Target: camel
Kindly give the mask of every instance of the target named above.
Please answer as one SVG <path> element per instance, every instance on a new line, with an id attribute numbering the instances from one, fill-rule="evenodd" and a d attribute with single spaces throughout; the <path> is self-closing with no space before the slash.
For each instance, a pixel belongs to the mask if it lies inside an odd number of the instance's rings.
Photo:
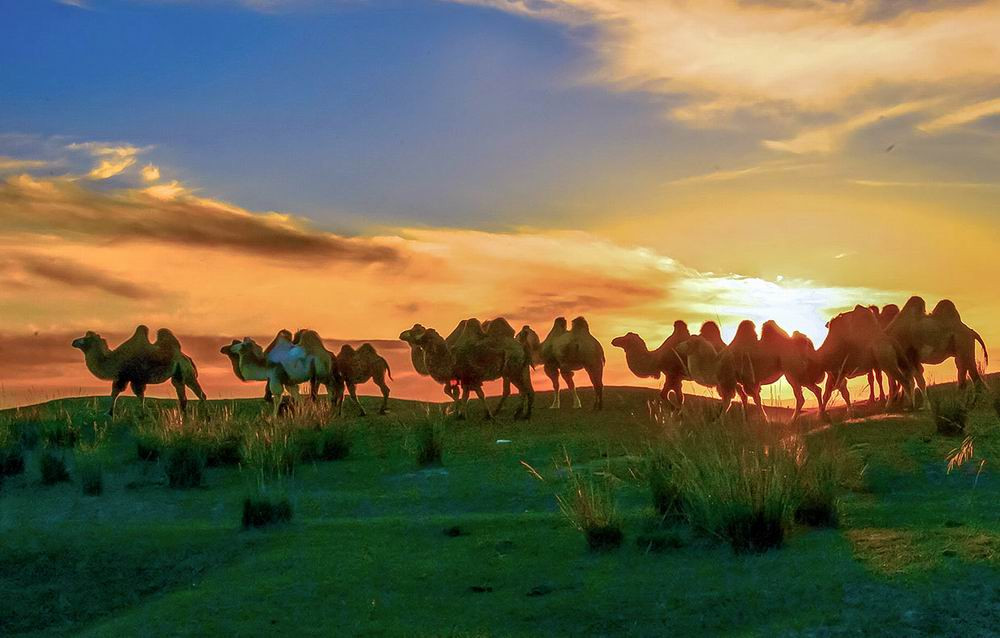
<path id="1" fill-rule="evenodd" d="M 686 377 L 701 385 L 716 389 L 721 399 L 720 415 L 727 413 L 736 394 L 740 391 L 733 354 L 728 348 L 719 350 L 707 339 L 699 335 L 693 335 L 677 345 L 674 349 L 674 354 L 684 367 Z M 745 401 L 745 394 L 740 397 Z"/>
<path id="2" fill-rule="evenodd" d="M 758 412 L 765 421 L 768 419 L 761 400 L 761 387 L 775 382 L 781 378 L 783 374 L 778 347 L 781 343 L 781 334 L 774 330 L 778 326 L 771 322 L 766 333 L 762 332 L 763 338 L 758 339 L 755 323 L 745 320 L 740 322 L 733 340 L 726 349 L 731 354 L 737 380 L 747 396 L 753 399 Z"/>
<path id="3" fill-rule="evenodd" d="M 482 386 L 483 382 L 498 379 L 503 379 L 503 393 L 496 410 L 498 414 L 505 400 L 509 396 L 511 384 L 517 388 L 521 402 L 514 415 L 515 419 L 530 419 L 535 395 L 530 374 L 530 355 L 526 348 L 516 339 L 514 330 L 505 319 L 499 318 L 483 323 L 474 318 L 468 320 L 462 332 L 450 350 L 454 358 L 454 376 L 462 386 L 462 396 L 457 407 L 457 417 L 465 419 L 470 391 L 474 391 L 483 403 L 487 419 L 492 419 L 492 414 L 486 401 Z"/>
<path id="4" fill-rule="evenodd" d="M 281 403 L 280 399 L 286 389 L 294 401 L 299 399 L 299 384 L 309 381 L 310 393 L 315 400 L 318 384 L 326 385 L 332 406 L 338 405 L 343 394 L 342 386 L 332 354 L 325 349 L 318 334 L 309 330 L 300 330 L 294 337 L 288 330 L 281 330 L 268 347 L 270 351 L 263 349 L 249 336 L 240 341 L 235 341 L 220 351 L 230 357 L 238 377 L 245 381 L 258 380 L 267 381 L 268 391 L 274 398 L 272 416 L 277 416 Z"/>
<path id="5" fill-rule="evenodd" d="M 863 375 L 877 367 L 891 379 L 900 384 L 905 401 L 913 406 L 913 366 L 908 363 L 896 341 L 882 331 L 878 324 L 878 319 L 870 309 L 859 305 L 854 310 L 835 316 L 828 324 L 828 335 L 816 353 L 827 376 L 820 412 L 825 412 L 825 408 L 834 389 L 838 389 L 843 397 L 850 413 L 852 406 L 846 380 Z"/>
<path id="6" fill-rule="evenodd" d="M 652 378 L 659 379 L 662 374 L 666 380 L 659 396 L 671 411 L 680 409 L 683 403 L 682 381 L 688 377 L 683 360 L 674 350 L 691 336 L 686 323 L 678 320 L 674 322 L 674 331 L 655 351 L 650 351 L 641 337 L 633 332 L 614 338 L 611 344 L 624 350 L 627 364 L 631 372 L 640 378 Z"/>
<path id="7" fill-rule="evenodd" d="M 790 336 L 773 321 L 769 320 L 763 324 L 761 332 L 761 347 L 777 355 L 779 368 L 791 387 L 796 400 L 796 406 L 791 419 L 795 421 L 800 417 L 805 399 L 802 389 L 807 388 L 815 395 L 820 412 L 821 418 L 826 418 L 825 407 L 822 400 L 822 391 L 819 384 L 823 381 L 824 372 L 812 341 L 805 335 L 797 331 Z"/>
<path id="8" fill-rule="evenodd" d="M 518 340 L 528 347 L 533 362 L 541 363 L 553 386 L 554 400 L 550 408 L 557 410 L 560 406 L 559 379 L 560 374 L 573 395 L 573 408 L 581 408 L 582 404 L 577 393 L 573 377 L 573 372 L 582 369 L 587 372 L 595 391 L 595 399 L 594 410 L 600 410 L 603 406 L 603 371 L 605 360 L 603 349 L 599 341 L 591 335 L 588 324 L 582 316 L 574 319 L 568 331 L 565 317 L 558 317 L 544 341 L 539 343 L 537 335 L 526 325 L 518 336 Z"/>
<path id="9" fill-rule="evenodd" d="M 452 401 L 457 401 L 459 397 L 459 386 L 453 376 L 452 363 L 443 363 L 439 355 L 437 361 L 438 365 L 434 366 L 429 361 L 430 356 L 426 349 L 419 345 L 419 339 L 427 332 L 427 328 L 418 323 L 408 330 L 402 332 L 398 337 L 410 346 L 412 362 L 415 370 L 422 376 L 429 376 L 434 380 L 442 384 L 445 393 Z M 449 336 L 443 340 L 444 344 L 449 347 L 453 344 L 464 329 L 467 320 L 462 320 Z"/>
<path id="10" fill-rule="evenodd" d="M 190 388 L 201 401 L 207 399 L 197 380 L 198 374 L 193 360 L 182 352 L 179 341 L 169 330 L 162 328 L 158 331 L 155 344 L 150 342 L 148 326 L 139 325 L 132 336 L 113 350 L 109 349 L 107 342 L 95 332 L 89 331 L 82 337 L 74 340 L 71 345 L 84 353 L 86 366 L 97 378 L 112 381 L 111 400 L 108 415 L 113 417 L 118 396 L 129 385 L 145 409 L 144 397 L 147 385 L 163 383 L 169 379 L 176 391 L 181 411 L 186 411 L 187 401 L 185 387 Z"/>
<path id="11" fill-rule="evenodd" d="M 425 365 L 431 378 L 444 385 L 444 391 L 453 402 L 453 406 L 456 410 L 460 399 L 460 389 L 455 373 L 455 359 L 447 342 L 435 329 L 417 325 L 400 335 L 401 339 L 411 344 L 422 352 Z"/>
<path id="12" fill-rule="evenodd" d="M 923 374 L 923 364 L 939 364 L 950 358 L 955 358 L 959 388 L 964 388 L 970 377 L 978 391 L 986 388 L 977 366 L 975 356 L 975 343 L 979 343 L 983 350 L 984 358 L 988 365 L 988 352 L 982 337 L 963 322 L 954 303 L 946 299 L 940 301 L 928 315 L 926 311 L 926 303 L 920 296 L 912 296 L 884 331 L 899 344 L 908 362 L 914 369 L 915 378 L 922 395 L 926 396 L 926 384 Z"/>
<path id="13" fill-rule="evenodd" d="M 364 343 L 356 349 L 348 344 L 344 344 L 336 357 L 336 366 L 351 398 L 359 410 L 362 417 L 367 414 L 357 398 L 356 385 L 371 380 L 380 388 L 383 399 L 378 414 L 386 414 L 390 391 L 385 381 L 386 375 L 392 381 L 391 371 L 386 360 L 378 354 L 374 347 L 368 343 Z M 341 401 L 338 415 L 342 413 L 343 401 Z"/>

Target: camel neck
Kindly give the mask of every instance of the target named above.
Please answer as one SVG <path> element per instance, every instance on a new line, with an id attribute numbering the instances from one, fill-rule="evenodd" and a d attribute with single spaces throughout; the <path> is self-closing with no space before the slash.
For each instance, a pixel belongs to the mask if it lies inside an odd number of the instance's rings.
<path id="1" fill-rule="evenodd" d="M 268 380 L 268 375 L 266 361 L 250 352 L 241 352 L 238 356 L 240 376 L 246 381 Z"/>
<path id="2" fill-rule="evenodd" d="M 629 368 L 634 374 L 640 377 L 650 377 L 655 376 L 660 371 L 656 359 L 653 354 L 647 347 L 643 345 L 625 351 L 626 361 Z"/>
<path id="3" fill-rule="evenodd" d="M 111 351 L 103 340 L 85 352 L 85 361 L 88 368 L 95 376 L 103 380 L 112 380 L 116 378 L 117 372 L 112 351 Z"/>

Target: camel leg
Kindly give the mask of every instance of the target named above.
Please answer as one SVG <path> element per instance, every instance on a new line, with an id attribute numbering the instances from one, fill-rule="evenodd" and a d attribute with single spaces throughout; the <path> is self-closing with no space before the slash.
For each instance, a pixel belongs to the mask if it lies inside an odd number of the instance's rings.
<path id="1" fill-rule="evenodd" d="M 279 411 L 284 391 L 284 387 L 279 378 L 269 374 L 268 381 L 268 387 L 272 397 L 272 418 L 277 418 Z"/>
<path id="2" fill-rule="evenodd" d="M 845 379 L 841 381 L 838 389 L 846 405 L 848 418 L 853 417 L 853 405 L 851 401 L 851 396 L 847 384 L 847 380 Z"/>
<path id="3" fill-rule="evenodd" d="M 109 409 L 107 415 L 112 418 L 114 415 L 117 399 L 120 393 L 124 391 L 127 386 L 127 381 L 119 381 L 117 380 L 113 382 L 111 392 L 111 399 Z"/>
<path id="4" fill-rule="evenodd" d="M 511 393 L 511 381 L 506 377 L 502 379 L 502 394 L 494 412 L 495 415 L 499 415 L 505 402 Z"/>
<path id="5" fill-rule="evenodd" d="M 875 373 L 874 369 L 870 370 L 869 371 L 867 376 L 869 389 L 869 403 L 874 405 L 875 401 Z"/>
<path id="6" fill-rule="evenodd" d="M 184 384 L 197 396 L 200 401 L 206 401 L 207 397 L 200 385 L 196 377 L 192 375 L 185 375 L 184 380 Z"/>
<path id="7" fill-rule="evenodd" d="M 309 392 L 311 401 L 316 402 L 318 399 L 319 380 L 314 376 L 309 380 Z"/>
<path id="8" fill-rule="evenodd" d="M 583 407 L 577 392 L 574 379 L 574 374 L 572 370 L 562 370 L 561 374 L 565 382 L 573 397 L 573 408 L 576 409 Z"/>
<path id="9" fill-rule="evenodd" d="M 467 418 L 467 413 L 470 390 L 468 386 L 463 383 L 461 389 L 461 397 L 456 400 L 456 418 L 459 420 L 463 420 Z"/>
<path id="10" fill-rule="evenodd" d="M 545 373 L 551 381 L 553 387 L 554 397 L 553 402 L 550 406 L 550 409 L 560 409 L 560 402 L 559 373 L 558 368 L 546 365 L 544 368 Z"/>
<path id="11" fill-rule="evenodd" d="M 183 415 L 186 411 L 187 401 L 184 382 L 181 378 L 176 376 L 171 379 L 171 383 L 174 387 L 178 398 L 179 408 Z"/>
<path id="12" fill-rule="evenodd" d="M 485 413 L 485 420 L 493 420 L 493 415 L 490 410 L 488 403 L 486 399 L 485 394 L 481 385 L 477 385 L 473 390 L 479 399 L 483 406 Z"/>
<path id="13" fill-rule="evenodd" d="M 804 386 L 814 394 L 817 401 L 820 419 L 828 420 L 828 416 L 825 410 L 825 405 L 822 398 L 822 390 L 818 384 L 807 384 Z"/>
<path id="14" fill-rule="evenodd" d="M 145 414 L 145 396 L 146 384 L 138 383 L 133 381 L 130 385 L 133 392 L 140 402 L 140 411 Z"/>
<path id="15" fill-rule="evenodd" d="M 603 369 L 600 365 L 595 367 L 587 368 L 586 371 L 589 377 L 595 393 L 595 397 L 594 410 L 598 411 L 603 409 Z"/>
<path id="16" fill-rule="evenodd" d="M 517 410 L 514 415 L 514 419 L 522 419 L 527 420 L 531 417 L 534 399 L 534 390 L 532 385 L 529 371 L 525 370 L 523 377 L 513 382 L 518 391 L 521 402 Z"/>
<path id="17" fill-rule="evenodd" d="M 358 409 L 361 417 L 367 416 L 367 414 L 360 402 L 357 396 L 356 391 L 356 384 L 348 382 L 347 385 L 347 389 L 350 396 L 354 403 Z"/>
<path id="18" fill-rule="evenodd" d="M 390 390 L 388 386 L 385 382 L 384 377 L 381 375 L 373 380 L 382 392 L 383 400 L 378 413 L 382 416 L 388 412 L 388 401 L 390 393 Z"/>
<path id="19" fill-rule="evenodd" d="M 802 390 L 802 386 L 796 383 L 790 383 L 796 402 L 795 409 L 791 418 L 792 423 L 800 417 L 805 400 L 805 398 Z"/>
<path id="20" fill-rule="evenodd" d="M 736 385 L 735 391 L 738 395 L 741 401 L 742 405 L 743 416 L 747 417 L 749 413 L 749 407 L 748 394 L 745 389 L 745 388 L 740 385 Z"/>
<path id="21" fill-rule="evenodd" d="M 757 411 L 765 423 L 769 423 L 769 418 L 765 411 L 761 397 L 761 386 L 755 386 L 751 394 Z"/>
<path id="22" fill-rule="evenodd" d="M 883 374 L 881 368 L 875 368 L 875 378 L 878 385 L 879 393 L 879 400 L 883 402 L 887 400 L 883 383 Z"/>

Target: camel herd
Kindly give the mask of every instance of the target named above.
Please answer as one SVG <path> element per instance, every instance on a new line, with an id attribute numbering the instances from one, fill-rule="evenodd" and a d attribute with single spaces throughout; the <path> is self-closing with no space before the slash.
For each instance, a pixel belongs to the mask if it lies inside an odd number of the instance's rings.
<path id="1" fill-rule="evenodd" d="M 726 345 L 715 321 L 703 323 L 698 334 L 691 334 L 685 322 L 676 320 L 672 334 L 653 352 L 635 332 L 614 338 L 611 345 L 623 349 L 629 369 L 639 378 L 665 378 L 661 396 L 668 411 L 679 411 L 683 403 L 682 381 L 689 380 L 717 390 L 726 411 L 738 395 L 746 410 L 750 398 L 763 416 L 761 387 L 786 378 L 796 398 L 795 419 L 802 413 L 805 388 L 815 395 L 822 417 L 833 392 L 839 391 L 850 409 L 849 378 L 868 375 L 872 402 L 877 384 L 881 400 L 916 407 L 915 388 L 926 393 L 923 366 L 955 358 L 960 388 L 970 379 L 979 387 L 984 385 L 975 361 L 976 341 L 989 361 L 981 335 L 965 324 L 951 300 L 941 300 L 929 314 L 922 298 L 914 296 L 902 307 L 858 306 L 829 320 L 827 337 L 818 349 L 799 331 L 789 335 L 773 321 L 764 322 L 760 335 L 751 321 L 741 322 L 732 341 Z M 466 416 L 471 392 L 480 397 L 487 419 L 499 412 L 514 386 L 521 400 L 514 418 L 529 419 L 535 402 L 530 370 L 540 364 L 555 390 L 552 408 L 560 407 L 560 377 L 571 391 L 574 407 L 582 407 L 574 382 L 574 372 L 585 370 L 595 391 L 595 410 L 603 407 L 604 350 L 582 316 L 569 323 L 559 316 L 543 341 L 528 325 L 516 333 L 506 319 L 464 319 L 446 337 L 418 323 L 398 336 L 409 345 L 414 371 L 441 384 L 459 419 Z M 362 415 L 366 414 L 356 395 L 356 385 L 372 380 L 380 389 L 383 398 L 379 413 L 385 413 L 390 391 L 385 378 L 392 379 L 388 364 L 369 343 L 356 348 L 345 344 L 337 354 L 327 350 L 317 332 L 303 329 L 294 334 L 282 329 L 266 348 L 248 337 L 221 348 L 241 381 L 265 381 L 264 397 L 277 415 L 284 392 L 298 400 L 300 383 L 309 383 L 311 399 L 316 400 L 319 386 L 324 386 L 338 414 L 343 413 L 344 387 Z M 147 385 L 170 381 L 175 387 L 182 411 L 187 405 L 185 387 L 204 400 L 194 361 L 182 352 L 178 339 L 167 329 L 158 330 L 156 342 L 150 342 L 148 327 L 139 325 L 133 336 L 112 351 L 105 340 L 92 331 L 71 344 L 83 351 L 88 369 L 98 378 L 112 381 L 110 415 L 119 394 L 128 386 L 142 400 Z M 486 402 L 483 383 L 500 379 L 503 393 L 494 412 Z"/>
<path id="2" fill-rule="evenodd" d="M 611 344 L 624 350 L 628 367 L 638 377 L 666 378 L 661 395 L 669 412 L 679 410 L 683 402 L 682 381 L 689 380 L 717 390 L 725 411 L 738 394 L 746 410 L 749 396 L 762 416 L 761 387 L 785 377 L 797 401 L 793 419 L 801 415 L 805 388 L 815 395 L 821 417 L 826 418 L 826 408 L 833 391 L 839 390 L 850 410 L 852 404 L 846 381 L 866 374 L 869 378 L 870 400 L 874 403 L 876 383 L 882 400 L 903 402 L 905 407 L 916 407 L 915 386 L 923 394 L 927 393 L 922 365 L 943 363 L 947 358 L 955 358 L 960 388 L 970 379 L 980 388 L 984 385 L 975 361 L 975 342 L 980 344 L 988 364 L 988 354 L 981 336 L 963 322 L 953 302 L 942 299 L 929 314 L 923 299 L 914 295 L 902 306 L 859 306 L 828 321 L 828 335 L 818 350 L 807 336 L 797 332 L 790 336 L 773 321 L 764 322 L 759 338 L 754 323 L 742 321 L 731 344 L 724 344 L 717 324 L 710 321 L 702 325 L 698 334 L 692 335 L 684 321 L 675 321 L 673 334 L 652 352 L 635 332 L 615 338 Z M 888 379 L 889 391 L 883 386 L 882 374 Z"/>

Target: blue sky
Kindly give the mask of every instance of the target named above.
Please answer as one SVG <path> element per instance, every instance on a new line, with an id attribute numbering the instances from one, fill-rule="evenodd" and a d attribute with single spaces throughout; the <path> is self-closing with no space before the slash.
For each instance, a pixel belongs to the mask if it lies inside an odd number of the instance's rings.
<path id="1" fill-rule="evenodd" d="M 212 6 L 96 1 L 86 10 L 53 2 L 6 2 L 0 58 L 18 62 L 0 67 L 0 80 L 7 96 L 0 104 L 0 130 L 152 145 L 161 170 L 218 197 L 256 209 L 292 210 L 333 228 L 352 229 L 371 224 L 413 224 L 500 227 L 513 224 L 570 224 L 575 214 L 591 213 L 610 179 L 625 188 L 655 168 L 666 176 L 682 150 L 690 162 L 694 136 L 661 117 L 661 98 L 615 93 L 576 80 L 591 55 L 582 44 L 587 32 L 483 8 L 410 0 L 272 14 L 224 4 Z M 599 192 L 587 192 L 596 179 L 604 182 Z"/>

